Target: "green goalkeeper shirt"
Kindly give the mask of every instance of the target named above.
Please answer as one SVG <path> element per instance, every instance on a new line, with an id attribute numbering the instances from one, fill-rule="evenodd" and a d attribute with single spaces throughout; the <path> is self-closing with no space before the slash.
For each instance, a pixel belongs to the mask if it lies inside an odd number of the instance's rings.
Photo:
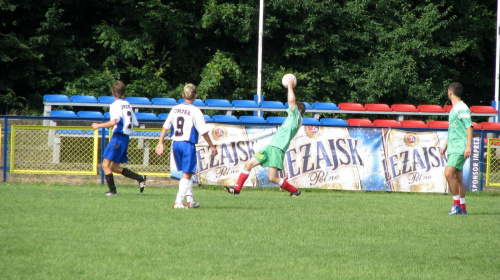
<path id="1" fill-rule="evenodd" d="M 447 155 L 452 154 L 463 154 L 466 147 L 467 141 L 467 129 L 472 126 L 471 114 L 470 110 L 466 104 L 462 101 L 454 105 L 449 115 L 449 123 L 447 143 Z"/>
<path id="2" fill-rule="evenodd" d="M 288 116 L 280 127 L 276 132 L 271 141 L 270 145 L 278 148 L 286 152 L 291 141 L 296 134 L 298 130 L 302 124 L 302 117 L 300 114 L 297 106 L 292 110 L 289 107 L 287 110 Z"/>

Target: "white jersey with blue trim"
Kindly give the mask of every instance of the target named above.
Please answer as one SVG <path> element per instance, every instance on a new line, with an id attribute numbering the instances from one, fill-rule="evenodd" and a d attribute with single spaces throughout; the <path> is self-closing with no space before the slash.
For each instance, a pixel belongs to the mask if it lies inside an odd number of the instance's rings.
<path id="1" fill-rule="evenodd" d="M 110 106 L 110 120 L 117 120 L 117 122 L 113 129 L 113 133 L 121 133 L 126 135 L 130 135 L 133 130 L 133 126 L 137 126 L 139 125 L 136 118 L 131 106 L 128 101 L 126 101 L 123 99 L 116 99 Z"/>
<path id="2" fill-rule="evenodd" d="M 187 102 L 174 106 L 170 112 L 163 126 L 166 130 L 172 128 L 171 139 L 174 141 L 186 141 L 194 144 L 198 143 L 198 139 L 200 134 L 202 135 L 210 131 L 206 125 L 205 120 L 203 114 L 200 109 L 196 107 L 191 103 L 185 103 Z"/>

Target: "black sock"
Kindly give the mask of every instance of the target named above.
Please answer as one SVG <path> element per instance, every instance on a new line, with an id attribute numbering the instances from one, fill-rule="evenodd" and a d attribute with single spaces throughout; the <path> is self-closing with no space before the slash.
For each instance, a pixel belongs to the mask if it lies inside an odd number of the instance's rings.
<path id="1" fill-rule="evenodd" d="M 140 175 L 126 168 L 123 168 L 122 175 L 128 178 L 130 178 L 140 182 L 144 181 L 143 177 Z"/>
<path id="2" fill-rule="evenodd" d="M 105 180 L 107 184 L 110 191 L 112 192 L 116 192 L 116 186 L 115 186 L 113 174 L 112 173 L 110 174 L 105 175 Z"/>

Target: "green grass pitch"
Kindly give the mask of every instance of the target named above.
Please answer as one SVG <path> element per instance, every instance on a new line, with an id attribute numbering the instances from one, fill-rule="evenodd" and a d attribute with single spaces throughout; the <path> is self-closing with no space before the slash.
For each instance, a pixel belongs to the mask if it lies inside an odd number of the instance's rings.
<path id="1" fill-rule="evenodd" d="M 240 196 L 231 196 L 218 187 L 194 188 L 195 199 L 202 204 L 199 209 L 172 209 L 177 188 L 147 188 L 141 195 L 137 186 L 118 186 L 119 196 L 108 197 L 104 195 L 107 187 L 99 185 L 74 186 L 58 184 L 36 184 L 2 183 L 0 187 L 0 279 L 498 279 L 500 272 L 500 192 L 470 194 L 467 198 L 469 216 L 447 216 L 451 203 L 451 195 L 304 190 L 300 197 L 292 198 L 277 189 L 244 189 Z"/>

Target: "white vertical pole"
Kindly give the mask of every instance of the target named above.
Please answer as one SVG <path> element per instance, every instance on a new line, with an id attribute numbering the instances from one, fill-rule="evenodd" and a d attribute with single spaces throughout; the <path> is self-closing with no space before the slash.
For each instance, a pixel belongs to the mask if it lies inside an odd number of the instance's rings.
<path id="1" fill-rule="evenodd" d="M 496 64 L 495 73 L 495 107 L 498 112 L 499 109 L 499 77 L 499 71 L 500 65 L 499 67 L 500 59 L 500 7 L 500 0 L 498 0 L 497 3 L 497 16 L 496 37 L 496 57 L 495 66 Z M 498 122 L 498 114 L 495 118 L 495 122 Z"/>
<path id="2" fill-rule="evenodd" d="M 262 54 L 263 36 L 263 32 L 264 10 L 264 0 L 260 0 L 259 19 L 259 30 L 258 34 L 259 38 L 258 43 L 258 58 L 257 89 L 257 93 L 258 101 L 256 101 L 260 104 L 262 91 L 261 92 L 262 82 Z M 261 116 L 261 111 L 258 111 L 258 116 Z"/>

